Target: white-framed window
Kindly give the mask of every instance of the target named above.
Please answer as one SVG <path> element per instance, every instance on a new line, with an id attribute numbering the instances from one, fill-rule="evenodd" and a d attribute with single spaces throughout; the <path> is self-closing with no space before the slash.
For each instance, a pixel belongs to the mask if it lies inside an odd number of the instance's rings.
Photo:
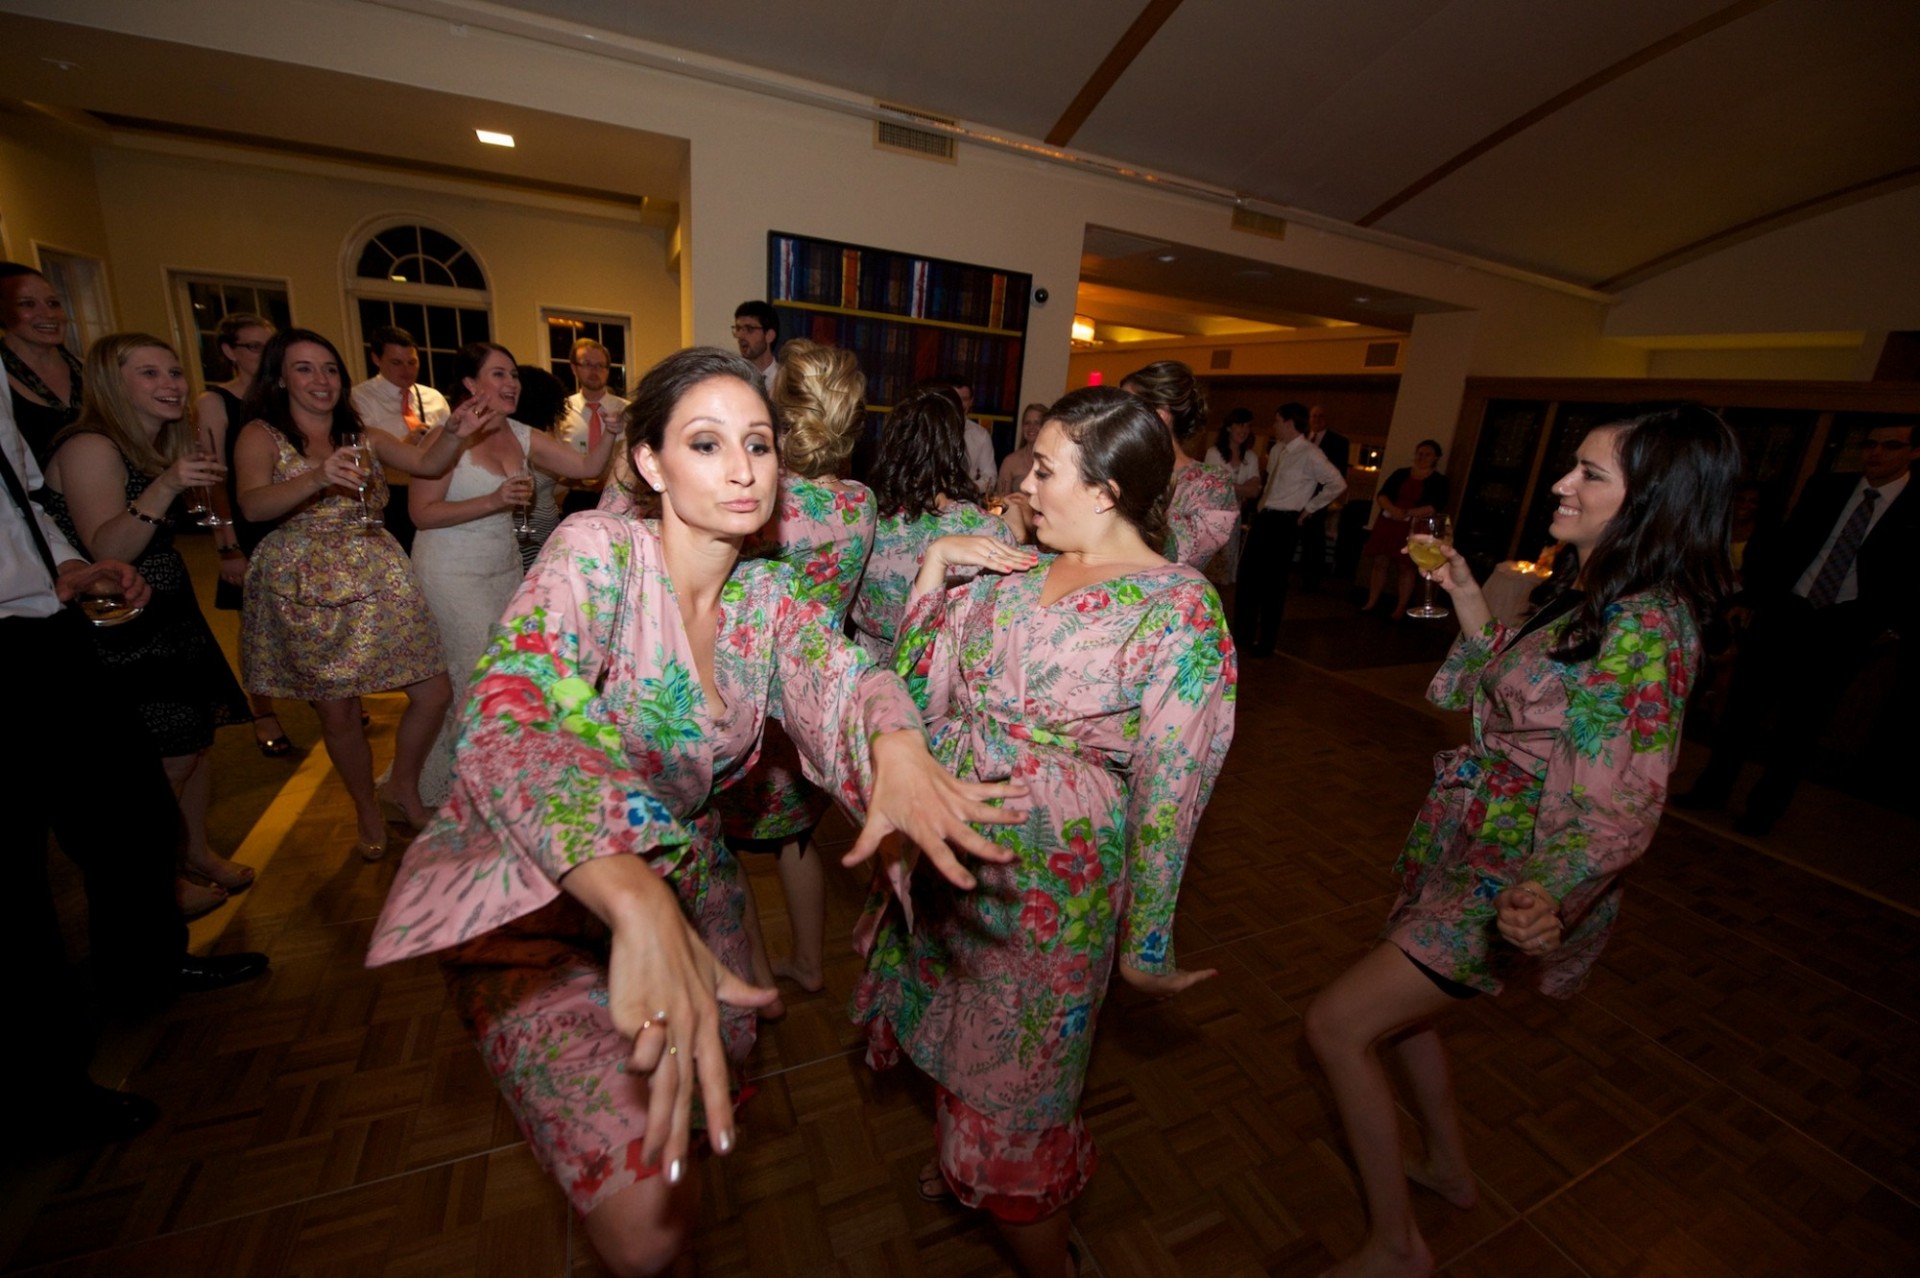
<path id="1" fill-rule="evenodd" d="M 69 315 L 68 338 L 69 350 L 83 355 L 95 340 L 115 330 L 115 321 L 104 263 L 101 259 L 35 243 L 40 271 L 65 303 Z"/>
<path id="2" fill-rule="evenodd" d="M 490 297 L 485 272 L 470 249 L 447 231 L 409 221 L 385 225 L 368 233 L 353 252 L 348 290 L 358 331 L 354 338 L 362 357 L 361 378 L 371 373 L 369 338 L 382 327 L 395 326 L 411 335 L 421 355 L 420 381 L 445 391 L 455 383 L 458 351 L 465 343 L 492 340 Z"/>
<path id="3" fill-rule="evenodd" d="M 549 369 L 571 393 L 577 389 L 570 361 L 572 344 L 582 338 L 600 341 L 608 349 L 610 368 L 609 390 L 625 398 L 629 379 L 629 356 L 632 321 L 631 316 L 563 308 L 542 307 L 541 318 L 548 342 L 547 357 Z"/>
<path id="4" fill-rule="evenodd" d="M 176 339 L 200 386 L 227 381 L 234 373 L 218 345 L 217 328 L 228 314 L 251 314 L 261 316 L 278 329 L 293 327 L 287 280 L 169 271 L 168 276 Z"/>

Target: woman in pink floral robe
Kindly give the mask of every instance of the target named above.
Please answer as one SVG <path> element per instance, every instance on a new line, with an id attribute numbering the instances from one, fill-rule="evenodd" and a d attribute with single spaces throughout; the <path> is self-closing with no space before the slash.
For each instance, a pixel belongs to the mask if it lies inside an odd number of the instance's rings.
<path id="1" fill-rule="evenodd" d="M 1067 1206 L 1083 1189 L 1095 1161 L 1079 1105 L 1099 1008 L 1117 960 L 1127 980 L 1169 994 L 1202 974 L 1176 972 L 1171 938 L 1175 905 L 1189 846 L 1232 737 L 1237 667 L 1216 592 L 1195 569 L 1162 561 L 1152 520 L 1163 508 L 1170 443 L 1152 416 L 1114 388 L 1088 388 L 1052 406 L 1027 483 L 1042 540 L 1065 553 L 1041 558 L 982 537 L 942 539 L 929 549 L 895 657 L 927 719 L 936 755 L 969 778 L 1025 780 L 1032 796 L 1026 820 L 991 832 L 1014 859 L 981 871 L 977 890 L 960 894 L 922 877 L 901 904 L 879 891 L 861 927 L 869 968 L 855 996 L 855 1016 L 869 1025 L 869 1061 L 888 1066 L 902 1050 L 939 1084 L 939 1171 L 923 1179 L 923 1195 L 952 1194 L 993 1214 L 1032 1273 L 1060 1273 L 1061 1262 L 1024 1250 L 1047 1242 L 1064 1251 Z M 938 589 L 950 562 L 1000 569 L 955 590 Z"/>
<path id="2" fill-rule="evenodd" d="M 1178 361 L 1159 361 L 1128 374 L 1119 386 L 1150 406 L 1172 436 L 1174 447 L 1170 497 L 1165 519 L 1167 530 L 1165 557 L 1203 571 L 1238 529 L 1241 501 L 1234 490 L 1233 477 L 1223 468 L 1196 460 L 1185 449 L 1205 425 L 1208 401 L 1188 365 Z"/>
<path id="3" fill-rule="evenodd" d="M 741 543 L 770 516 L 779 485 L 773 418 L 754 368 L 726 352 L 693 349 L 668 358 L 642 379 L 629 414 L 628 442 L 636 472 L 664 496 L 658 527 L 595 512 L 572 517 L 557 531 L 507 610 L 476 673 L 462 727 L 455 786 L 447 804 L 410 850 L 375 931 L 373 965 L 442 950 L 451 989 L 533 1150 L 567 1192 L 601 1255 L 616 1272 L 658 1272 L 680 1250 L 693 1208 L 693 1181 L 682 1175 L 697 1090 L 714 1149 L 726 1153 L 733 1139 L 725 1060 L 751 1045 L 751 1007 L 771 998 L 730 974 L 745 968 L 738 869 L 722 841 L 712 797 L 750 771 L 768 716 L 782 718 L 809 775 L 859 815 L 869 800 L 874 814 L 861 842 L 870 847 L 892 826 L 924 847 L 991 851 L 965 821 L 1011 819 L 984 806 L 990 788 L 955 783 L 926 753 L 915 709 L 896 675 L 874 667 L 828 625 L 824 609 L 800 597 L 784 564 L 736 559 Z M 716 998 L 733 1004 L 723 1054 Z M 942 870 L 971 881 L 948 856 Z"/>
<path id="4" fill-rule="evenodd" d="M 1495 624 L 1462 558 L 1451 549 L 1433 577 L 1449 591 L 1463 632 L 1428 694 L 1439 705 L 1473 711 L 1472 741 L 1435 758 L 1435 782 L 1399 859 L 1402 890 L 1377 948 L 1325 989 L 1306 1014 L 1309 1040 L 1328 1073 L 1360 1172 L 1371 1228 L 1363 1249 L 1330 1271 L 1333 1275 L 1431 1274 L 1434 1260 L 1415 1227 L 1405 1180 L 1410 1177 L 1465 1209 L 1478 1199 L 1453 1103 L 1445 1053 L 1429 1021 L 1458 999 L 1500 991 L 1507 980 L 1524 977 L 1557 998 L 1577 992 L 1603 947 L 1619 910 L 1620 872 L 1648 848 L 1660 817 L 1700 651 L 1698 623 L 1732 580 L 1726 545 L 1727 514 L 1739 468 L 1738 449 L 1724 423 L 1702 408 L 1656 412 L 1593 430 L 1580 445 L 1575 468 L 1555 484 L 1554 536 L 1563 542 L 1556 596 L 1518 631 Z M 1419 1161 L 1405 1162 L 1399 1143 L 1399 1116 L 1379 1053 L 1386 1043 L 1406 1069 L 1427 1149 Z"/>

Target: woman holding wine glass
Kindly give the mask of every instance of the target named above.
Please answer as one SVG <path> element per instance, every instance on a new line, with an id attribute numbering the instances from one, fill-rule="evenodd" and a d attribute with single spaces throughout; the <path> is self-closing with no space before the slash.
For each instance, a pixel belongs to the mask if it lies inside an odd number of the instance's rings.
<path id="1" fill-rule="evenodd" d="M 185 564 L 173 546 L 172 529 L 185 495 L 223 480 L 224 470 L 204 445 L 198 445 L 187 409 L 189 387 L 177 356 L 161 339 L 138 333 L 108 335 L 89 350 L 85 375 L 94 389 L 80 418 L 51 439 L 44 507 L 74 544 L 94 557 L 131 562 L 152 586 L 152 599 L 136 619 L 92 632 L 102 663 L 117 677 L 123 697 L 136 705 L 178 799 L 185 835 L 178 899 L 184 914 L 202 914 L 251 885 L 254 872 L 219 855 L 207 845 L 206 818 L 211 792 L 210 748 L 215 727 L 248 722 L 245 702 L 199 608 Z"/>
<path id="2" fill-rule="evenodd" d="M 1361 612 L 1370 612 L 1379 605 L 1385 591 L 1390 565 L 1397 565 L 1397 602 L 1392 615 L 1396 618 L 1408 612 L 1415 582 L 1414 566 L 1399 554 L 1407 543 L 1413 519 L 1436 513 L 1447 503 L 1448 478 L 1437 469 L 1442 450 L 1438 442 L 1429 438 L 1417 444 L 1412 465 L 1395 470 L 1379 487 L 1374 499 L 1378 514 L 1361 556 L 1373 558 L 1368 593 Z"/>
<path id="3" fill-rule="evenodd" d="M 407 558 L 389 532 L 363 523 L 363 509 L 377 513 L 387 497 L 383 466 L 431 476 L 451 466 L 465 436 L 493 423 L 495 411 L 483 404 L 468 406 L 423 446 L 376 430 L 360 440 L 361 423 L 348 401 L 341 357 L 330 341 L 309 329 L 276 332 L 263 352 L 260 374 L 244 409 L 249 421 L 235 445 L 239 505 L 248 519 L 277 525 L 260 543 L 249 565 L 242 621 L 242 674 L 249 691 L 264 696 L 307 699 L 315 708 L 329 755 L 355 805 L 358 852 L 369 861 L 385 854 L 386 837 L 360 705 L 362 695 L 399 688 L 409 697 L 399 725 L 387 795 L 404 811 L 425 820 L 418 793 L 421 764 L 453 696 L 437 636 Z"/>
<path id="4" fill-rule="evenodd" d="M 416 530 L 412 561 L 438 629 L 450 676 L 461 693 L 485 647 L 487 635 L 525 576 L 519 551 L 520 528 L 528 530 L 535 485 L 529 464 L 567 478 L 595 478 L 604 472 L 618 432 L 605 431 L 599 448 L 579 454 L 550 435 L 512 419 L 520 399 L 521 381 L 513 355 L 499 344 L 478 341 L 462 348 L 457 359 L 458 384 L 449 400 L 455 410 L 470 402 L 488 409 L 490 424 L 467 439 L 454 466 L 442 476 L 417 479 L 410 485 L 409 508 Z M 464 697 L 456 697 L 426 759 L 420 781 L 421 810 L 389 811 L 420 827 L 429 809 L 444 803 L 450 785 L 457 712 Z"/>
<path id="5" fill-rule="evenodd" d="M 1430 578 L 1448 592 L 1463 631 L 1428 692 L 1436 705 L 1473 711 L 1472 742 L 1436 756 L 1434 784 L 1398 861 L 1402 890 L 1377 946 L 1324 990 L 1306 1014 L 1307 1039 L 1327 1072 L 1362 1181 L 1370 1224 L 1365 1244 L 1330 1272 L 1337 1277 L 1432 1274 L 1434 1261 L 1413 1220 L 1408 1178 L 1466 1209 L 1478 1199 L 1454 1105 L 1446 1055 L 1430 1022 L 1458 1000 L 1501 992 L 1507 980 L 1527 980 L 1552 997 L 1577 993 L 1607 940 L 1619 908 L 1622 871 L 1648 848 L 1663 808 L 1686 700 L 1700 659 L 1700 626 L 1731 582 L 1725 527 L 1741 460 L 1731 431 L 1708 409 L 1685 405 L 1597 427 L 1580 443 L 1575 466 L 1556 483 L 1552 535 L 1565 544 L 1541 609 L 1517 630 L 1496 623 L 1458 550 L 1429 532 L 1409 544 L 1438 559 Z M 1426 1147 L 1421 1157 L 1403 1160 L 1398 1113 L 1381 1058 L 1386 1049 L 1404 1066 Z"/>

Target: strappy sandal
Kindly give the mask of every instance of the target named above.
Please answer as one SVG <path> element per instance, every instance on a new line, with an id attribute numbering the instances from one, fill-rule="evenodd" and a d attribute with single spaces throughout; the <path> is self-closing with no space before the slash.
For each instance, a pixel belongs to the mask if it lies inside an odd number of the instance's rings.
<path id="1" fill-rule="evenodd" d="M 255 730 L 255 739 L 256 745 L 262 755 L 268 758 L 283 758 L 293 751 L 293 744 L 283 729 L 280 735 L 263 738 Z M 254 716 L 253 721 L 256 725 L 263 720 L 272 719 L 278 721 L 277 713 L 270 713 Z"/>

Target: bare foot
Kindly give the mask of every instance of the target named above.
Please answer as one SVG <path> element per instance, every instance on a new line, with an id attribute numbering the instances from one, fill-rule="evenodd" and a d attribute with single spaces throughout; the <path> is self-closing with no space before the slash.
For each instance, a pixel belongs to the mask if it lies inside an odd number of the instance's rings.
<path id="1" fill-rule="evenodd" d="M 1431 1278 L 1434 1272 L 1433 1259 L 1423 1240 L 1415 1235 L 1412 1252 L 1397 1253 L 1369 1238 L 1360 1251 L 1344 1259 L 1322 1274 L 1320 1278 Z"/>
<path id="2" fill-rule="evenodd" d="M 771 969 L 775 977 L 790 981 L 809 993 L 819 993 L 824 987 L 824 976 L 818 969 L 805 973 L 789 961 L 779 961 L 772 964 Z"/>
<path id="3" fill-rule="evenodd" d="M 756 1014 L 759 1021 L 764 1022 L 773 1022 L 781 1020 L 787 1015 L 787 1010 L 782 999 L 776 998 L 773 1002 L 762 1008 L 758 1009 Z"/>
<path id="4" fill-rule="evenodd" d="M 229 893 L 217 884 L 198 884 L 184 878 L 176 877 L 176 903 L 184 920 L 191 921 L 211 912 L 227 901 Z"/>
<path id="5" fill-rule="evenodd" d="M 1409 1180 L 1437 1194 L 1458 1209 L 1469 1210 L 1477 1204 L 1479 1196 L 1477 1182 L 1469 1172 L 1444 1174 L 1429 1163 L 1408 1158 L 1404 1164 L 1404 1172 Z"/>
<path id="6" fill-rule="evenodd" d="M 236 863 L 207 849 L 200 858 L 189 858 L 183 869 L 184 873 L 196 882 L 210 883 L 223 889 L 231 896 L 245 891 L 254 883 L 254 872 L 250 867 Z"/>

